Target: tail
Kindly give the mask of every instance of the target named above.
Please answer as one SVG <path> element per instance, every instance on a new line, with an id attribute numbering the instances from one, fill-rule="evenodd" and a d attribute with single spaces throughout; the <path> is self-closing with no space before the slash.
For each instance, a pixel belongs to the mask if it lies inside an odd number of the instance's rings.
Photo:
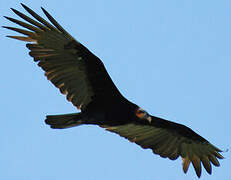
<path id="1" fill-rule="evenodd" d="M 72 127 L 81 125 L 82 124 L 81 117 L 81 113 L 72 113 L 74 114 L 70 114 L 54 115 L 50 115 L 46 116 L 46 118 L 45 123 L 49 125 L 50 125 L 51 128 L 56 129 L 63 129 Z"/>

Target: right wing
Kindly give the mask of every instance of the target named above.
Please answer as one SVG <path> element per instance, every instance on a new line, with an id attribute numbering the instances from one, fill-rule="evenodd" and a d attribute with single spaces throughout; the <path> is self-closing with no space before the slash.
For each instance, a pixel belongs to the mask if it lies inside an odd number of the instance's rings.
<path id="1" fill-rule="evenodd" d="M 35 20 L 12 8 L 13 12 L 28 22 L 27 23 L 8 17 L 4 17 L 9 20 L 27 29 L 28 30 L 5 26 L 2 27 L 21 33 L 27 36 L 6 36 L 8 37 L 28 42 L 33 42 L 26 45 L 30 50 L 30 54 L 34 59 L 34 61 L 39 61 L 38 65 L 44 70 L 48 80 L 50 80 L 56 87 L 60 89 L 61 93 L 65 94 L 68 101 L 71 101 L 73 105 L 82 110 L 84 110 L 89 103 L 93 101 L 108 101 L 119 95 L 120 97 L 120 93 L 112 81 L 100 59 L 93 54 L 85 47 L 77 41 L 59 25 L 55 19 L 44 9 L 42 8 L 44 13 L 53 25 L 52 25 L 45 20 L 28 7 L 22 4 L 25 10 L 33 16 L 37 20 Z"/>

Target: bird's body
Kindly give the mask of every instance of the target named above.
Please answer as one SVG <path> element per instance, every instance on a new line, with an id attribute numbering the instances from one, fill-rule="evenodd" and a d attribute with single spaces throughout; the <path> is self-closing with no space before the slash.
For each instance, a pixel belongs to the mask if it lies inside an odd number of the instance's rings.
<path id="1" fill-rule="evenodd" d="M 214 146 L 205 139 L 186 126 L 169 121 L 158 117 L 152 116 L 135 104 L 126 99 L 119 91 L 111 79 L 104 66 L 101 60 L 93 54 L 85 47 L 62 28 L 52 16 L 47 11 L 42 8 L 43 11 L 52 24 L 49 23 L 29 8 L 22 4 L 23 8 L 37 20 L 35 20 L 16 10 L 12 9 L 18 16 L 27 21 L 27 23 L 8 17 L 7 19 L 27 29 L 28 30 L 5 26 L 3 27 L 20 33 L 27 36 L 7 36 L 12 38 L 28 42 L 27 47 L 30 51 L 30 54 L 38 64 L 45 72 L 46 77 L 59 89 L 74 106 L 82 111 L 78 113 L 58 115 L 48 115 L 45 121 L 51 128 L 62 129 L 87 124 L 97 125 L 107 130 L 118 134 L 139 145 L 143 148 L 150 148 L 154 153 L 166 158 L 174 160 L 181 156 L 183 161 L 183 169 L 186 174 L 191 161 L 198 177 L 201 175 L 201 162 L 209 174 L 211 174 L 211 163 L 216 166 L 220 165 L 217 158 L 222 159 L 221 150 Z"/>

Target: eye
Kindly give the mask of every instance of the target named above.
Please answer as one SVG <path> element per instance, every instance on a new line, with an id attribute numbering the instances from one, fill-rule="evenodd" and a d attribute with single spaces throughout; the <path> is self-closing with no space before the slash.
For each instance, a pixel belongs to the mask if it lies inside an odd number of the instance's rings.
<path id="1" fill-rule="evenodd" d="M 137 114 L 144 113 L 146 112 L 142 109 L 138 109 L 137 112 Z"/>
<path id="2" fill-rule="evenodd" d="M 136 115 L 139 119 L 147 121 L 150 123 L 152 122 L 152 118 L 146 111 L 141 108 L 137 108 L 136 111 Z"/>
<path id="3" fill-rule="evenodd" d="M 136 116 L 142 119 L 146 114 L 146 111 L 141 108 L 138 108 L 136 111 Z"/>

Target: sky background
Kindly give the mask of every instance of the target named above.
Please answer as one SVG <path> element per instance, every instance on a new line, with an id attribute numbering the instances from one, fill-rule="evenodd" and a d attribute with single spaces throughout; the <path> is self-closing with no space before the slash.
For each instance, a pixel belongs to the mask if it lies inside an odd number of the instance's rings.
<path id="1" fill-rule="evenodd" d="M 144 1 L 124 0 L 111 1 L 105 0 L 67 0 L 63 1 L 51 0 L 28 1 L 24 0 L 1 0 L 0 5 L 0 25 L 15 26 L 1 16 L 5 15 L 17 18 L 10 10 L 11 6 L 25 13 L 19 3 L 23 2 L 41 15 L 41 5 L 45 8 L 66 30 L 87 47 L 103 61 L 112 79 L 123 95 L 153 115 L 186 125 L 223 150 L 230 149 L 223 155 L 226 159 L 220 161 L 221 167 L 214 167 L 212 176 L 208 175 L 203 168 L 201 179 L 221 180 L 230 180 L 231 134 L 230 130 L 231 122 L 231 0 L 225 0 L 165 0 L 161 1 L 149 0 Z M 39 69 L 29 56 L 24 42 L 9 39 L 4 36 L 18 34 L 1 28 L 0 33 L 1 62 L 0 69 L 1 94 L 0 167 L 1 171 L 0 178 L 6 180 L 35 180 L 48 179 L 61 180 L 65 179 L 72 180 L 109 180 L 127 179 L 136 180 L 167 180 L 171 179 L 184 180 L 197 179 L 191 164 L 187 174 L 183 174 L 180 157 L 175 162 L 152 154 L 151 150 L 144 150 L 122 138 L 95 126 L 84 126 L 63 130 L 54 130 L 45 125 L 44 120 L 46 115 L 76 112 L 76 110 L 45 77 L 43 71 Z"/>

